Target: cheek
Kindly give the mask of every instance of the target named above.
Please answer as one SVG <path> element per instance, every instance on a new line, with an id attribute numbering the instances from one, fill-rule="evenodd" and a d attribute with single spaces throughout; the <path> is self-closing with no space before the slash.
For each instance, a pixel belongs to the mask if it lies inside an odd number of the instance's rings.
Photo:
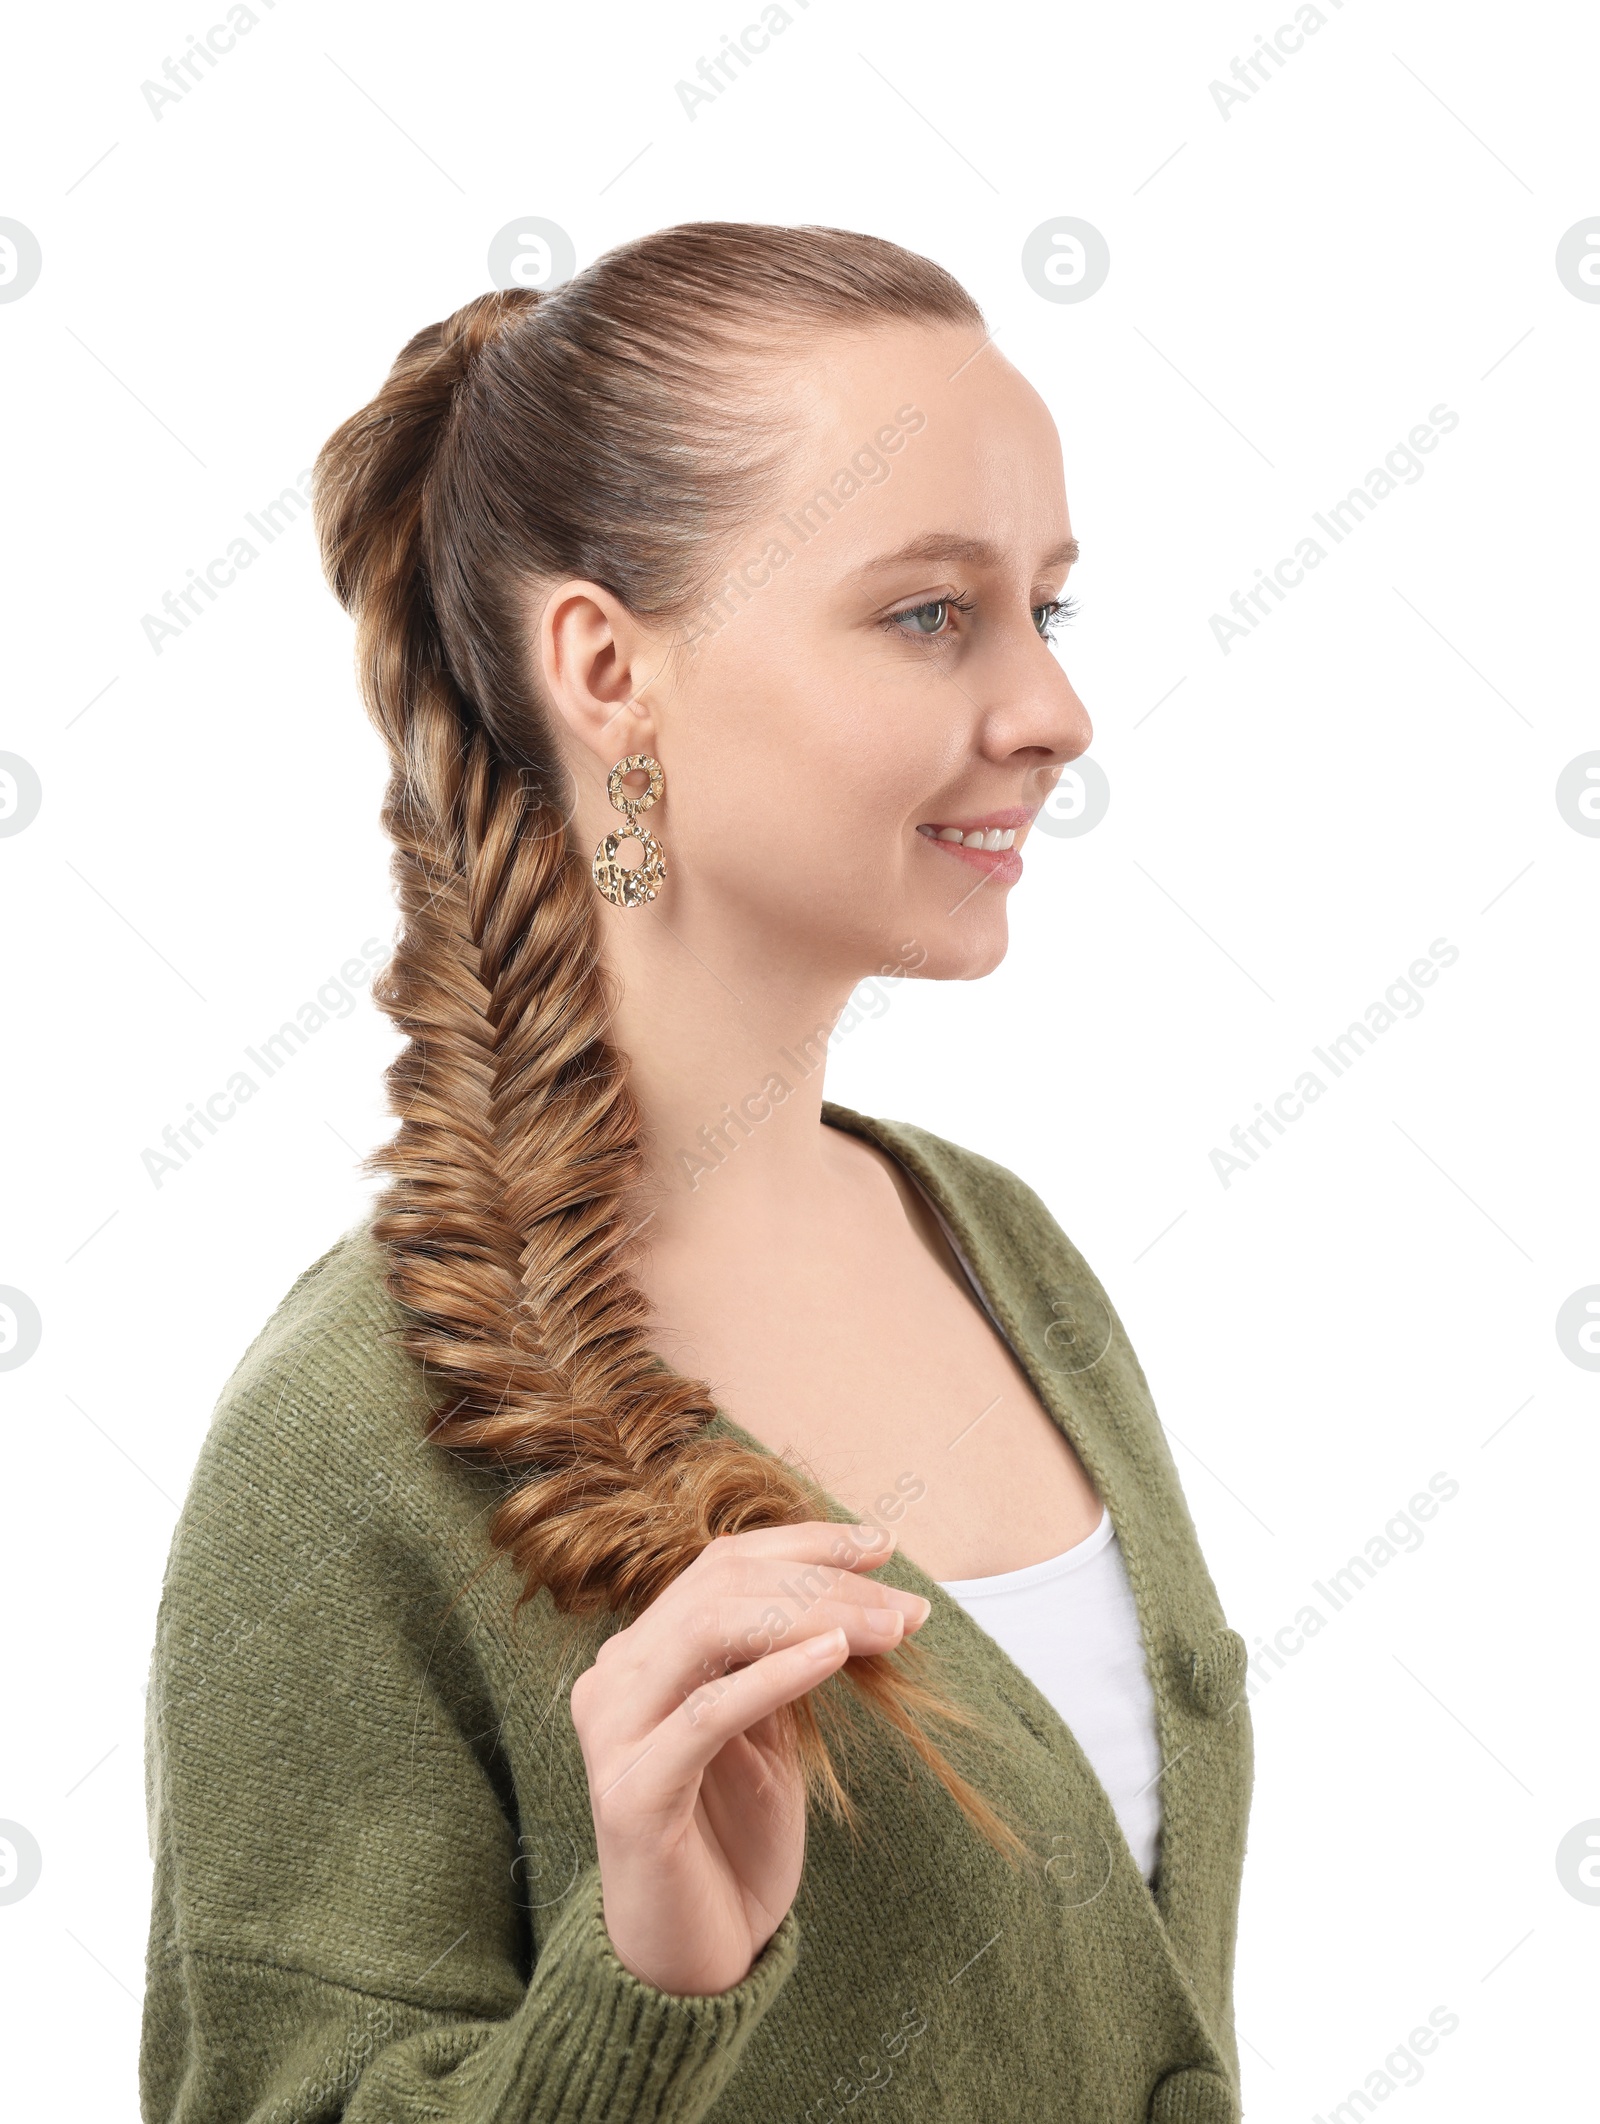
<path id="1" fill-rule="evenodd" d="M 772 940 L 774 950 L 813 952 L 830 941 L 865 972 L 895 961 L 898 947 L 914 937 L 940 960 L 942 974 L 985 972 L 1005 947 L 1003 897 L 982 893 L 955 926 L 948 919 L 950 903 L 970 884 L 958 865 L 932 861 L 914 831 L 971 764 L 972 740 L 968 702 L 940 671 L 854 633 L 830 640 L 788 626 L 775 597 L 764 611 L 755 603 L 718 639 L 713 656 L 678 693 L 670 722 L 669 811 L 660 828 L 686 907 L 708 903 Z"/>
<path id="2" fill-rule="evenodd" d="M 913 743 L 916 725 L 906 698 L 886 700 L 857 673 L 819 671 L 813 658 L 803 672 L 776 662 L 735 672 L 687 707 L 673 731 L 673 815 L 686 842 L 721 874 L 776 859 L 795 882 L 865 875 L 882 878 L 899 856 L 903 834 L 941 775 L 936 749 Z"/>

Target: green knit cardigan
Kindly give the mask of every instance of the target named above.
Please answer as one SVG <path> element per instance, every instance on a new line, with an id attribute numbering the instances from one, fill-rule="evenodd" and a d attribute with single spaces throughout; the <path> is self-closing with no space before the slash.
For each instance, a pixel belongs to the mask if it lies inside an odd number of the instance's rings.
<path id="1" fill-rule="evenodd" d="M 1230 1983 L 1252 1764 L 1243 1639 L 1226 1625 L 1140 1365 L 1100 1284 L 1033 1192 L 1003 1167 L 918 1129 L 826 1105 L 823 1117 L 897 1157 L 954 1230 L 1012 1347 L 1109 1506 L 1136 1599 L 1159 1722 L 1163 1827 L 1155 1889 L 1146 1886 L 1095 1773 L 1052 1704 L 910 1555 L 897 1551 L 879 1576 L 933 1603 L 918 1639 L 985 1727 L 940 1740 L 955 1763 L 1020 1827 L 1042 1863 L 1018 1872 L 972 1831 L 947 1794 L 892 1736 L 865 1726 L 844 1767 L 863 1833 L 814 1817 L 797 1900 L 743 1981 L 718 1996 L 667 1995 L 622 1968 L 605 1933 L 586 1776 L 568 1712 L 570 1686 L 620 1620 L 563 1618 L 543 1592 L 512 1622 L 516 1577 L 485 1536 L 502 1482 L 426 1442 L 431 1387 L 406 1351 L 371 1230 L 359 1224 L 298 1278 L 222 1392 L 176 1531 L 161 1598 L 148 1699 L 147 1785 L 155 1876 L 139 2078 L 147 2124 L 422 2124 L 817 2124 L 855 2110 L 882 2121 L 1233 2124 L 1239 2112 Z M 765 1451 L 720 1413 L 712 1426 Z"/>

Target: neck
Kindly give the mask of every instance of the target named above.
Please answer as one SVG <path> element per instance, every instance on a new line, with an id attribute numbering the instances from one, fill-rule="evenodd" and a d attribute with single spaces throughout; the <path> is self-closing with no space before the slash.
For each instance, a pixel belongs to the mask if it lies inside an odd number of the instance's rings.
<path id="1" fill-rule="evenodd" d="M 628 1059 L 629 1084 L 641 1116 L 647 1157 L 641 1212 L 653 1218 L 652 1240 L 658 1243 L 692 1230 L 709 1237 L 712 1228 L 815 1196 L 828 1150 L 821 1122 L 828 1039 L 858 978 L 837 966 L 826 967 L 716 925 L 715 931 L 648 908 L 605 913 L 606 960 L 621 990 L 611 1038 Z"/>

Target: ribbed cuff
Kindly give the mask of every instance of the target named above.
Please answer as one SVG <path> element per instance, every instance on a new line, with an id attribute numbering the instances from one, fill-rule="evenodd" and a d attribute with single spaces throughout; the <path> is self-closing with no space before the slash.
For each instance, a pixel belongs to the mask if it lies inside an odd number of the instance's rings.
<path id="1" fill-rule="evenodd" d="M 491 2112 L 496 2124 L 697 2124 L 730 2080 L 748 2037 L 786 1982 L 798 1958 L 800 1925 L 792 1907 L 741 1983 L 718 1995 L 668 1994 L 637 1978 L 620 1963 L 605 1927 L 598 1865 L 590 1865 L 579 1879 L 539 1953 L 527 1996 L 515 2017 L 525 2037 L 506 2046 L 505 2071 Z"/>

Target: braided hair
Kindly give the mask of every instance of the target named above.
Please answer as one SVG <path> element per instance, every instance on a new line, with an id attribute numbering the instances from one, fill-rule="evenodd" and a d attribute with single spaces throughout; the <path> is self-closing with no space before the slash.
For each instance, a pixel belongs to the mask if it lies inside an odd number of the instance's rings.
<path id="1" fill-rule="evenodd" d="M 844 231 L 705 223 L 672 228 L 612 251 L 551 295 L 520 288 L 481 295 L 408 341 L 373 400 L 338 427 L 316 459 L 314 504 L 325 573 L 354 622 L 361 690 L 391 761 L 382 821 L 391 837 L 400 932 L 374 994 L 405 1040 L 385 1078 L 397 1130 L 365 1163 L 384 1182 L 372 1222 L 409 1349 L 436 1391 L 433 1444 L 506 1478 L 489 1534 L 521 1578 L 520 1604 L 546 1591 L 561 1612 L 635 1611 L 655 1598 L 716 1535 L 825 1516 L 820 1490 L 789 1463 L 705 1430 L 717 1408 L 707 1383 L 678 1375 L 648 1345 L 646 1300 L 631 1269 L 645 1148 L 624 1054 L 607 1036 L 615 1006 L 586 855 L 573 844 L 560 761 L 528 665 L 529 589 L 574 576 L 604 584 L 635 614 L 668 621 L 690 612 L 728 538 L 763 506 L 789 443 L 778 393 L 761 391 L 758 365 L 781 357 L 800 333 L 910 321 L 983 326 L 971 297 L 938 265 L 881 240 Z M 995 1847 L 1015 1857 L 1020 1839 L 943 1756 L 925 1722 L 975 1722 L 922 1675 L 928 1655 L 907 1644 L 893 1661 L 853 1657 L 843 1671 L 858 1708 L 894 1729 Z M 811 1695 L 779 1715 L 812 1797 L 856 1822 Z"/>

